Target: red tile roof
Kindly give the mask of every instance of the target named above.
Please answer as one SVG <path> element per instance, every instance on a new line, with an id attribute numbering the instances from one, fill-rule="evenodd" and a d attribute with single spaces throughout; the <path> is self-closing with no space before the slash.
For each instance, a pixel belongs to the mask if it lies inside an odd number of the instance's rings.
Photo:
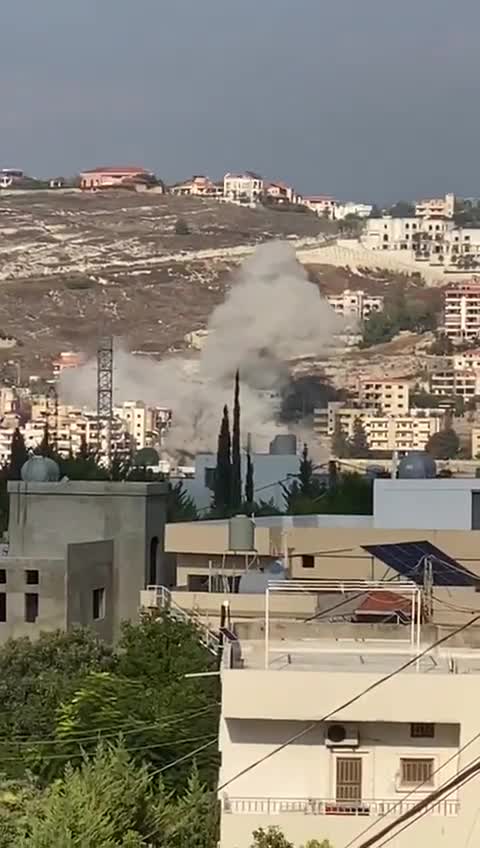
<path id="1" fill-rule="evenodd" d="M 386 591 L 380 591 L 368 595 L 359 606 L 357 612 L 366 613 L 390 613 L 400 611 L 411 616 L 412 606 L 411 600 L 397 593 Z"/>

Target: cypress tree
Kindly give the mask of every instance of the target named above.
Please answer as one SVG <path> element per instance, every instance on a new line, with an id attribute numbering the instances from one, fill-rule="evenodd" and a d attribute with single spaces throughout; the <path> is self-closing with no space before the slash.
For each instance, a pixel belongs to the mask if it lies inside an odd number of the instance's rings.
<path id="1" fill-rule="evenodd" d="M 240 394 L 239 371 L 237 370 L 235 376 L 234 406 L 233 415 L 232 446 L 232 464 L 231 503 L 232 509 L 236 510 L 240 508 L 242 499 L 241 459 L 240 448 Z"/>
<path id="2" fill-rule="evenodd" d="M 9 480 L 21 480 L 21 470 L 28 457 L 28 453 L 25 444 L 24 438 L 18 427 L 14 431 L 11 443 L 11 449 L 10 462 L 8 472 Z"/>
<path id="3" fill-rule="evenodd" d="M 231 444 L 228 408 L 225 404 L 223 411 L 221 427 L 218 440 L 217 463 L 215 476 L 214 505 L 217 511 L 224 515 L 228 515 L 231 511 L 232 497 L 232 476 L 231 453 Z"/>
<path id="4" fill-rule="evenodd" d="M 251 512 L 254 504 L 254 468 L 251 456 L 250 436 L 249 436 L 247 445 L 246 464 L 245 496 L 245 499 L 248 511 Z"/>
<path id="5" fill-rule="evenodd" d="M 352 438 L 350 442 L 350 456 L 355 459 L 362 458 L 368 458 L 370 455 L 370 451 L 366 432 L 360 417 L 356 417 L 354 421 Z"/>

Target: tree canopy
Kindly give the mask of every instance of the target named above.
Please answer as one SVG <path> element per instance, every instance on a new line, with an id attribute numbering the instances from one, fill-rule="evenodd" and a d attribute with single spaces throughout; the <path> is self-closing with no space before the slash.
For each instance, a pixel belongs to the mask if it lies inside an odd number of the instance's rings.
<path id="1" fill-rule="evenodd" d="M 437 459 L 450 459 L 456 457 L 459 451 L 460 445 L 458 435 L 452 427 L 448 427 L 431 436 L 428 441 L 426 446 L 426 450 L 432 456 Z"/>

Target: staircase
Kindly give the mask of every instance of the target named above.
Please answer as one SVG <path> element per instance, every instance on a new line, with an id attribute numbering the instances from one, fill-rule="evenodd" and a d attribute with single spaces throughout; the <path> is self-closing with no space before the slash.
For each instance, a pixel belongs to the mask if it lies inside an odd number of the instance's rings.
<path id="1" fill-rule="evenodd" d="M 198 634 L 199 641 L 213 655 L 217 657 L 221 656 L 222 646 L 222 641 L 219 635 L 209 628 L 208 626 L 195 611 L 188 611 L 184 609 L 175 602 L 169 589 L 163 586 L 148 586 L 146 590 L 141 593 L 141 606 L 144 608 L 167 610 L 175 618 L 193 625 Z"/>

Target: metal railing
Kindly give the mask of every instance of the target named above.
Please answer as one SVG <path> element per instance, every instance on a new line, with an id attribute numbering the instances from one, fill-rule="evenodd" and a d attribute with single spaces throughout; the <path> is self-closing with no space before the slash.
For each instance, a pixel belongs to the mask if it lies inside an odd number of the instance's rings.
<path id="1" fill-rule="evenodd" d="M 174 601 L 170 590 L 163 586 L 159 586 L 149 585 L 145 591 L 149 596 L 147 605 L 143 599 L 144 606 L 155 607 L 167 610 L 176 618 L 189 623 L 195 627 L 198 633 L 199 640 L 214 656 L 219 656 L 221 652 L 222 644 L 220 637 L 207 626 L 202 620 L 200 616 L 193 611 L 188 611 L 183 608 Z"/>
<path id="2" fill-rule="evenodd" d="M 397 816 L 412 809 L 418 803 L 418 799 L 406 801 L 399 799 L 364 799 L 357 801 L 341 801 L 312 798 L 233 798 L 225 795 L 222 799 L 222 811 L 227 814 L 244 814 L 269 815 L 292 814 L 316 815 L 359 816 L 381 817 L 390 815 Z M 444 800 L 427 807 L 427 814 L 436 816 L 451 817 L 459 814 L 460 804 L 458 800 Z"/>

